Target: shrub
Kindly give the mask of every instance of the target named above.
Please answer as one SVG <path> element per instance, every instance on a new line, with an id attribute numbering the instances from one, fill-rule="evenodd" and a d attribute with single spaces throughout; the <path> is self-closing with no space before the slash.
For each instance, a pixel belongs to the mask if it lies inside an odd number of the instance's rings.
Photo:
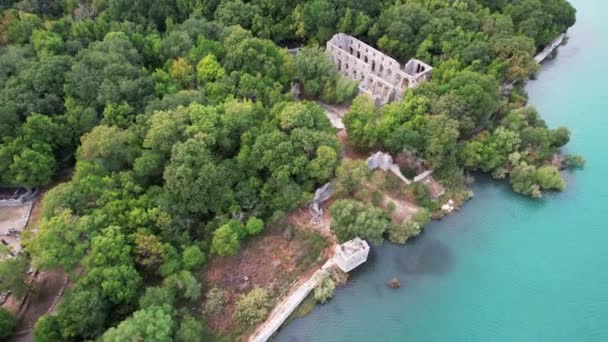
<path id="1" fill-rule="evenodd" d="M 412 192 L 414 195 L 416 199 L 417 204 L 418 204 L 423 207 L 427 208 L 431 208 L 433 205 L 433 203 L 429 189 L 424 184 L 416 182 L 411 185 Z"/>
<path id="2" fill-rule="evenodd" d="M 373 192 L 371 201 L 374 206 L 380 206 L 382 202 L 383 196 L 383 194 L 379 192 Z"/>
<path id="3" fill-rule="evenodd" d="M 330 277 L 326 278 L 314 288 L 314 298 L 318 303 L 325 304 L 328 300 L 332 298 L 335 292 L 335 283 Z"/>
<path id="4" fill-rule="evenodd" d="M 414 237 L 420 234 L 425 225 L 429 222 L 430 218 L 430 214 L 428 210 L 422 209 L 412 216 L 409 221 L 401 224 L 392 224 L 388 231 L 389 233 L 389 240 L 394 243 L 399 244 L 404 244 L 409 238 Z"/>
<path id="5" fill-rule="evenodd" d="M 0 338 L 5 338 L 11 335 L 15 326 L 17 322 L 16 318 L 9 312 L 6 310 L 2 308 L 0 308 Z"/>
<path id="6" fill-rule="evenodd" d="M 176 333 L 176 342 L 199 342 L 205 340 L 205 330 L 201 322 L 197 321 L 194 317 L 186 316 L 181 322 L 179 328 Z"/>
<path id="7" fill-rule="evenodd" d="M 347 283 L 349 278 L 349 274 L 348 273 L 343 271 L 338 267 L 333 267 L 330 272 L 331 277 L 334 281 L 337 287 L 338 286 L 345 286 Z"/>
<path id="8" fill-rule="evenodd" d="M 251 235 L 256 235 L 260 233 L 263 229 L 264 228 L 264 224 L 263 220 L 259 219 L 254 216 L 252 216 L 247 220 L 246 225 L 246 229 L 248 234 Z"/>
<path id="9" fill-rule="evenodd" d="M 230 226 L 226 224 L 217 229 L 213 234 L 213 237 L 211 247 L 211 251 L 221 256 L 232 256 L 237 254 L 239 247 L 239 239 L 238 235 Z"/>
<path id="10" fill-rule="evenodd" d="M 182 254 L 183 263 L 183 267 L 188 270 L 192 270 L 197 268 L 201 266 L 205 261 L 205 256 L 198 246 L 194 245 L 185 248 Z"/>
<path id="11" fill-rule="evenodd" d="M 570 154 L 565 156 L 564 161 L 564 165 L 569 168 L 583 168 L 586 162 L 584 158 L 582 156 L 578 155 L 572 155 Z"/>
<path id="12" fill-rule="evenodd" d="M 390 214 L 394 213 L 394 212 L 396 209 L 396 204 L 392 201 L 390 201 L 387 206 L 387 209 L 389 213 Z"/>
<path id="13" fill-rule="evenodd" d="M 537 169 L 536 174 L 536 178 L 538 183 L 542 189 L 563 190 L 565 187 L 565 183 L 560 174 L 558 169 L 554 166 L 544 166 Z"/>
<path id="14" fill-rule="evenodd" d="M 262 288 L 256 287 L 248 293 L 241 296 L 237 303 L 234 318 L 238 321 L 248 326 L 252 326 L 266 318 L 272 303 L 270 296 L 267 290 Z"/>
<path id="15" fill-rule="evenodd" d="M 167 287 L 147 287 L 143 295 L 139 299 L 139 309 L 146 309 L 153 306 L 162 306 L 164 305 L 173 306 L 176 298 L 176 292 L 171 289 Z"/>
<path id="16" fill-rule="evenodd" d="M 355 200 L 344 200 L 339 200 L 332 204 L 329 209 L 332 217 L 331 229 L 335 234 L 339 241 L 347 241 L 356 237 L 367 239 L 377 244 L 383 243 L 383 235 L 390 225 L 390 223 L 385 214 L 382 210 Z"/>
<path id="17" fill-rule="evenodd" d="M 365 161 L 348 159 L 343 159 L 341 163 L 336 170 L 335 194 L 346 193 L 353 193 L 360 188 L 362 184 L 370 178 L 371 174 Z"/>
<path id="18" fill-rule="evenodd" d="M 205 296 L 206 299 L 204 307 L 204 311 L 209 314 L 216 314 L 222 311 L 224 307 L 225 303 L 225 292 L 220 288 L 215 286 L 209 289 Z"/>
<path id="19" fill-rule="evenodd" d="M 58 317 L 49 315 L 43 315 L 36 323 L 34 329 L 34 337 L 35 341 L 40 342 L 48 342 L 61 341 L 61 330 L 60 321 Z"/>

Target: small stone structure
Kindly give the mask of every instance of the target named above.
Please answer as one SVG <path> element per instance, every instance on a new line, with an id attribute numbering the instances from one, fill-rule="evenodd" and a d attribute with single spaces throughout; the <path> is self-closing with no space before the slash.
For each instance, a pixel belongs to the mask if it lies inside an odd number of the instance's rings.
<path id="1" fill-rule="evenodd" d="M 367 161 L 368 168 L 373 171 L 373 170 L 380 169 L 384 171 L 389 171 L 393 173 L 405 183 L 409 185 L 412 182 L 404 176 L 401 172 L 399 166 L 394 163 L 391 155 L 387 153 L 381 152 L 379 151 L 368 158 Z"/>
<path id="2" fill-rule="evenodd" d="M 336 247 L 334 258 L 336 264 L 343 272 L 349 272 L 366 261 L 369 254 L 370 248 L 367 242 L 357 237 L 354 239 L 346 242 Z"/>
<path id="3" fill-rule="evenodd" d="M 326 49 L 334 63 L 340 72 L 354 80 L 359 81 L 359 90 L 372 96 L 377 106 L 401 99 L 406 89 L 415 87 L 420 83 L 430 80 L 432 73 L 432 67 L 419 60 L 413 59 L 403 66 L 399 62 L 357 39 L 343 33 L 337 33 L 327 42 Z"/>
<path id="4" fill-rule="evenodd" d="M 333 187 L 331 183 L 328 183 L 323 186 L 317 189 L 315 192 L 313 199 L 310 204 L 310 208 L 314 211 L 314 213 L 318 215 L 322 215 L 323 213 L 321 208 L 321 204 L 329 199 L 333 193 Z"/>
<path id="5" fill-rule="evenodd" d="M 248 339 L 251 342 L 266 342 L 274 334 L 291 314 L 310 293 L 313 289 L 325 279 L 330 276 L 330 270 L 336 265 L 346 272 L 350 271 L 366 261 L 369 253 L 369 245 L 363 240 L 358 237 L 354 239 L 336 247 L 336 254 L 331 258 L 305 282 L 295 288 L 289 295 L 276 305 L 266 320 Z"/>

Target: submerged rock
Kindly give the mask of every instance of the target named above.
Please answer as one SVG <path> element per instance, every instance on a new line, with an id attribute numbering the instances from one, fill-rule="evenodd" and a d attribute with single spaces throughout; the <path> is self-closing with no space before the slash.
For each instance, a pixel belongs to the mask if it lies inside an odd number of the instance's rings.
<path id="1" fill-rule="evenodd" d="M 391 278 L 387 283 L 387 285 L 391 288 L 396 289 L 401 287 L 401 283 L 399 279 L 397 278 Z"/>

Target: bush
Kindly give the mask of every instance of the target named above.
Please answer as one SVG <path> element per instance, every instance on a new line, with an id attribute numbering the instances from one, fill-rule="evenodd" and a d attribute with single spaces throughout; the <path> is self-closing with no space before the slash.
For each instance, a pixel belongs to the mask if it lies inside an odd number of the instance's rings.
<path id="1" fill-rule="evenodd" d="M 186 316 L 181 322 L 180 326 L 176 333 L 176 342 L 201 342 L 205 340 L 205 330 L 201 322 L 197 321 L 194 317 Z"/>
<path id="2" fill-rule="evenodd" d="M 248 326 L 252 326 L 265 319 L 272 304 L 270 296 L 267 290 L 262 288 L 256 287 L 248 293 L 241 296 L 237 303 L 234 318 L 241 323 Z"/>
<path id="3" fill-rule="evenodd" d="M 182 254 L 183 263 L 183 267 L 187 270 L 192 270 L 197 268 L 201 266 L 205 261 L 205 256 L 198 246 L 193 245 L 185 248 Z"/>
<path id="4" fill-rule="evenodd" d="M 329 210 L 332 217 L 331 229 L 335 234 L 339 241 L 343 242 L 358 237 L 372 241 L 373 243 L 380 244 L 383 240 L 383 235 L 390 225 L 390 223 L 386 215 L 382 210 L 355 200 L 345 200 L 337 201 L 330 206 Z"/>
<path id="5" fill-rule="evenodd" d="M 253 216 L 247 220 L 246 225 L 246 229 L 248 234 L 251 235 L 256 235 L 260 233 L 263 229 L 264 227 L 264 221 Z"/>
<path id="6" fill-rule="evenodd" d="M 9 312 L 6 310 L 2 308 L 0 308 L 0 338 L 2 339 L 7 337 L 11 335 L 15 326 L 17 322 L 16 318 Z"/>
<path id="7" fill-rule="evenodd" d="M 387 209 L 389 213 L 390 214 L 394 213 L 394 212 L 396 209 L 396 204 L 392 201 L 390 201 L 387 206 Z"/>
<path id="8" fill-rule="evenodd" d="M 314 298 L 318 303 L 325 304 L 328 300 L 332 298 L 335 292 L 335 283 L 330 277 L 326 278 L 314 288 Z"/>
<path id="9" fill-rule="evenodd" d="M 422 209 L 412 216 L 409 221 L 401 224 L 393 224 L 389 229 L 389 240 L 394 243 L 399 244 L 405 244 L 408 239 L 415 236 L 419 235 L 424 227 L 430 220 L 430 214 L 428 210 Z"/>
<path id="10" fill-rule="evenodd" d="M 341 163 L 336 170 L 336 177 L 335 192 L 336 194 L 345 193 L 353 193 L 360 188 L 362 184 L 370 178 L 371 173 L 365 161 L 348 159 L 343 159 Z"/>
<path id="11" fill-rule="evenodd" d="M 565 156 L 564 161 L 564 165 L 569 168 L 583 168 L 586 163 L 585 159 L 582 156 L 578 155 L 570 155 L 570 154 Z"/>
<path id="12" fill-rule="evenodd" d="M 559 190 L 563 190 L 566 185 L 560 174 L 558 169 L 554 166 L 544 166 L 537 169 L 536 178 L 538 183 L 542 189 Z"/>
<path id="13" fill-rule="evenodd" d="M 383 198 L 383 194 L 379 192 L 373 192 L 372 195 L 371 201 L 374 206 L 380 206 L 382 202 Z"/>
<path id="14" fill-rule="evenodd" d="M 225 303 L 225 292 L 220 288 L 215 286 L 208 290 L 205 296 L 206 300 L 205 299 L 204 311 L 209 314 L 216 314 L 222 311 L 224 307 Z"/>
<path id="15" fill-rule="evenodd" d="M 411 185 L 412 191 L 416 199 L 417 204 L 423 207 L 428 208 L 433 208 L 433 203 L 429 189 L 422 183 L 416 182 Z"/>
<path id="16" fill-rule="evenodd" d="M 213 237 L 211 247 L 212 252 L 221 256 L 233 256 L 237 254 L 240 244 L 238 235 L 227 223 L 219 228 L 213 233 Z"/>
<path id="17" fill-rule="evenodd" d="M 146 309 L 155 306 L 162 306 L 164 305 L 173 306 L 176 298 L 176 292 L 171 289 L 167 287 L 147 287 L 143 295 L 139 299 L 139 309 Z"/>
<path id="18" fill-rule="evenodd" d="M 407 240 L 411 237 L 419 235 L 421 231 L 421 227 L 413 222 L 409 221 L 404 223 L 398 224 L 393 224 L 389 229 L 389 240 L 396 244 L 405 244 Z"/>
<path id="19" fill-rule="evenodd" d="M 43 315 L 36 323 L 34 329 L 34 340 L 37 342 L 49 342 L 60 341 L 62 340 L 60 322 L 57 316 Z"/>

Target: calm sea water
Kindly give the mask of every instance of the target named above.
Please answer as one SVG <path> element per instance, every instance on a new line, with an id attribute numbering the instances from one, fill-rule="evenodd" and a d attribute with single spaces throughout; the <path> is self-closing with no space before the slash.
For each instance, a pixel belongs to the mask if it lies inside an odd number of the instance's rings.
<path id="1" fill-rule="evenodd" d="M 346 288 L 339 289 L 332 301 L 315 309 L 311 314 L 288 325 L 278 334 L 277 341 L 583 341 L 608 341 L 608 187 L 608 18 L 608 2 L 604 0 L 573 0 L 578 12 L 578 23 L 571 31 L 569 44 L 561 49 L 557 59 L 545 65 L 537 80 L 528 84 L 530 99 L 551 126 L 565 125 L 571 128 L 574 136 L 567 150 L 585 155 L 588 164 L 585 170 L 567 174 L 568 191 L 547 196 L 542 200 L 530 200 L 513 194 L 505 184 L 481 179 L 475 187 L 476 198 L 456 214 L 430 225 L 421 237 L 402 248 L 388 244 L 374 249 L 369 261 L 351 275 L 351 281 Z M 397 290 L 388 289 L 385 281 L 396 276 L 401 279 L 403 287 Z"/>

